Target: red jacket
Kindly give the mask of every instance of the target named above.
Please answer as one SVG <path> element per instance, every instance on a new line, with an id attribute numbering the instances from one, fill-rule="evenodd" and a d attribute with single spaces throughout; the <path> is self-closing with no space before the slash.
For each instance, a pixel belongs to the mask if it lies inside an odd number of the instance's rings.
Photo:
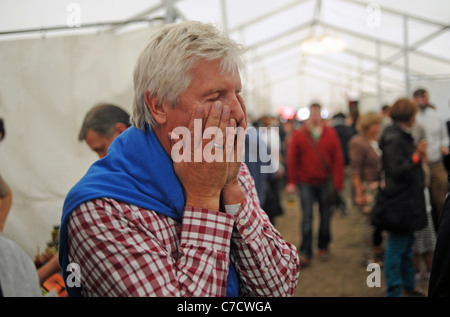
<path id="1" fill-rule="evenodd" d="M 319 155 L 310 142 L 316 142 L 317 146 L 321 153 L 333 177 L 333 181 L 335 189 L 342 190 L 344 186 L 343 182 L 344 176 L 344 162 L 342 150 L 338 136 L 334 128 L 323 124 L 323 130 L 319 140 L 314 141 L 308 129 L 307 124 L 303 124 L 299 129 L 294 131 L 288 149 L 288 183 L 304 183 L 312 185 L 320 185 L 326 183 L 328 175 L 322 163 L 322 160 Z"/>

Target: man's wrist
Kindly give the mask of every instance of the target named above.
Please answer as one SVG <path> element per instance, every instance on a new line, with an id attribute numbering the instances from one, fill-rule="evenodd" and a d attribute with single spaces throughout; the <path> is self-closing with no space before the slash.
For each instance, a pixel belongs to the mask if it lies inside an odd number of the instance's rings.
<path id="1" fill-rule="evenodd" d="M 217 197 L 190 197 L 186 198 L 186 202 L 185 205 L 188 206 L 218 211 L 220 207 L 220 199 L 218 194 Z"/>
<path id="2" fill-rule="evenodd" d="M 235 183 L 226 185 L 223 189 L 222 192 L 222 201 L 223 205 L 234 205 L 241 204 L 245 197 L 245 196 L 239 184 L 237 182 Z"/>

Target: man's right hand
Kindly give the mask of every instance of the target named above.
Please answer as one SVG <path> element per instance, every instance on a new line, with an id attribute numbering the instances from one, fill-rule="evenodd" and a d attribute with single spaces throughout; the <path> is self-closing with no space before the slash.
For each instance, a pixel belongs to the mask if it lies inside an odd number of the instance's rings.
<path id="1" fill-rule="evenodd" d="M 203 108 L 199 107 L 193 110 L 188 128 L 190 131 L 191 140 L 181 140 L 177 142 L 183 142 L 183 149 L 190 148 L 186 145 L 190 144 L 191 156 L 190 163 L 183 160 L 179 162 L 174 162 L 174 169 L 184 189 L 187 206 L 198 207 L 215 210 L 219 210 L 220 204 L 220 193 L 226 182 L 228 173 L 228 165 L 225 155 L 225 147 L 226 129 L 230 124 L 230 108 L 218 101 L 212 106 L 209 114 L 205 116 Z M 202 131 L 194 131 L 194 124 L 196 119 L 204 120 L 206 120 Z M 203 137 L 208 128 L 208 132 L 216 131 L 212 141 L 209 134 Z M 215 143 L 224 148 L 210 147 Z M 177 137 L 172 135 L 172 139 Z M 201 160 L 197 159 L 201 156 Z"/>

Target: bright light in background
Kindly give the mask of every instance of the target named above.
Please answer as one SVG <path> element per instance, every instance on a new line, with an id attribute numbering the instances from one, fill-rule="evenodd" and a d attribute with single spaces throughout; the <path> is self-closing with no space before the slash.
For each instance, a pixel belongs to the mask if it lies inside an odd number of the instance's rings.
<path id="1" fill-rule="evenodd" d="M 301 107 L 297 112 L 296 117 L 299 121 L 303 121 L 309 118 L 310 112 L 309 107 Z M 327 119 L 329 116 L 329 112 L 327 109 L 323 108 L 321 111 L 321 116 L 323 119 Z"/>
<path id="2" fill-rule="evenodd" d="M 329 36 L 325 36 L 319 39 L 317 38 L 311 38 L 307 40 L 302 43 L 302 50 L 305 54 L 310 55 L 322 55 L 328 53 L 337 53 L 345 51 L 346 47 L 346 43 L 343 39 L 339 38 L 333 38 Z"/>
<path id="3" fill-rule="evenodd" d="M 297 119 L 301 121 L 303 121 L 309 118 L 310 112 L 310 111 L 308 107 L 301 107 L 297 112 Z"/>
<path id="4" fill-rule="evenodd" d="M 291 107 L 281 107 L 278 112 L 279 112 L 280 115 L 282 120 L 286 121 L 287 120 L 293 119 L 295 116 L 295 109 Z"/>

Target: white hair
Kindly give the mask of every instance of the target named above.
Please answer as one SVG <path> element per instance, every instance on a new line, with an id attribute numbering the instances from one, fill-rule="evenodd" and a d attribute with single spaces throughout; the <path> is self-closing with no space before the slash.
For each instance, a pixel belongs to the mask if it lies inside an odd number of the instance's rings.
<path id="1" fill-rule="evenodd" d="M 139 57 L 134 70 L 134 87 L 135 91 L 133 109 L 131 117 L 131 124 L 135 127 L 143 130 L 147 124 L 151 127 L 157 125 L 145 101 L 145 93 L 147 89 L 151 97 L 155 96 L 158 104 L 166 102 L 172 107 L 176 106 L 179 101 L 179 97 L 188 87 L 191 81 L 190 72 L 195 63 L 200 60 L 220 60 L 222 72 L 230 72 L 236 65 L 241 66 L 241 56 L 244 51 L 243 47 L 212 25 L 194 21 L 189 21 L 176 24 L 170 24 L 163 27 L 151 36 L 150 41 Z"/>

